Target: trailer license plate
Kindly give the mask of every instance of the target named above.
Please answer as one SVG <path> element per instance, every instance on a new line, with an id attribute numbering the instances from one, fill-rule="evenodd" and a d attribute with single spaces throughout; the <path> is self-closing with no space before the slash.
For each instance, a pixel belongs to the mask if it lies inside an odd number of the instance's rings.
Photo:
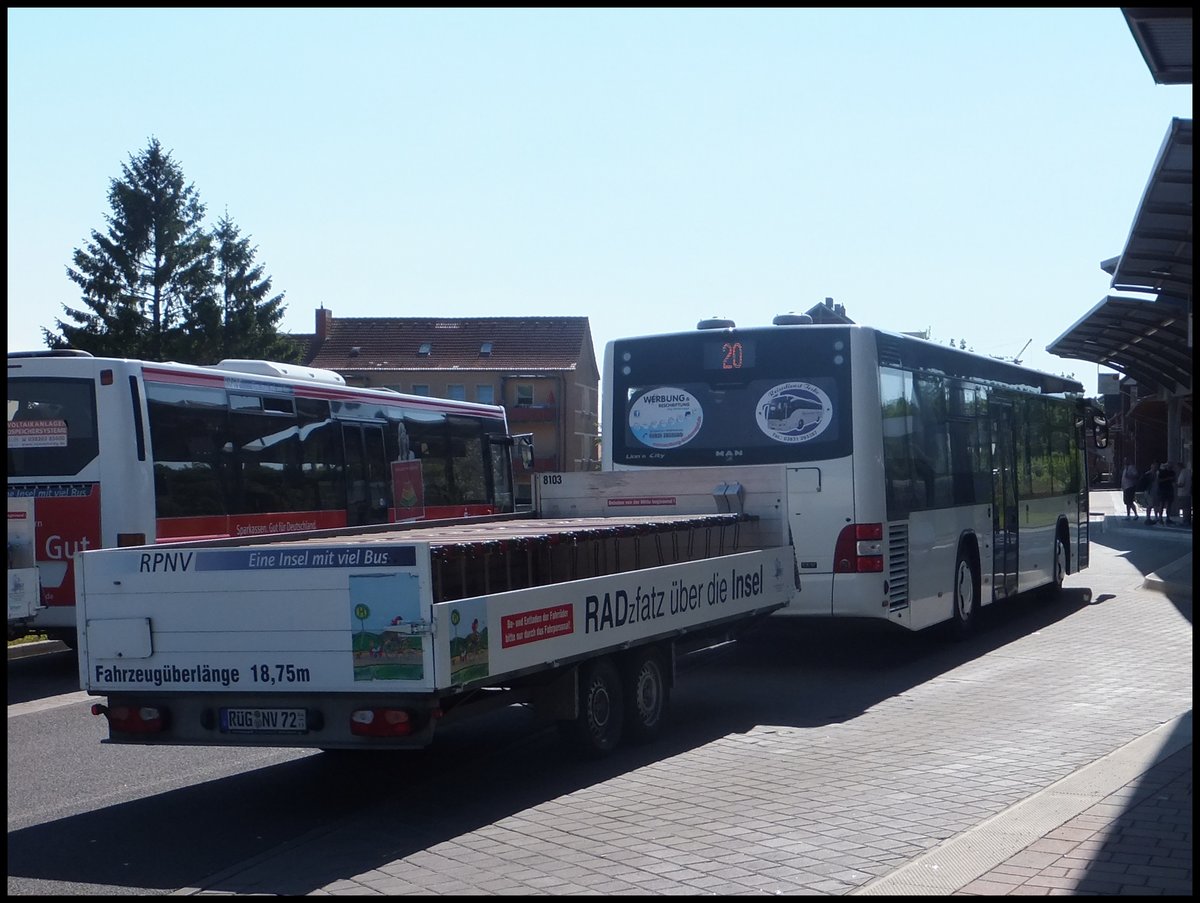
<path id="1" fill-rule="evenodd" d="M 226 708 L 222 708 L 220 712 L 221 733 L 307 733 L 307 714 L 305 709 Z"/>

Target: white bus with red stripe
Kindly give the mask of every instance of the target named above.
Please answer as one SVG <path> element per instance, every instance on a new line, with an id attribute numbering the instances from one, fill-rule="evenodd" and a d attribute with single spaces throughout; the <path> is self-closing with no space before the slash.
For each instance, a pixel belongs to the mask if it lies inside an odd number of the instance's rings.
<path id="1" fill-rule="evenodd" d="M 74 555 L 85 549 L 207 538 L 248 537 L 362 525 L 501 514 L 513 512 L 512 447 L 503 407 L 351 387 L 333 371 L 259 361 L 224 361 L 212 367 L 94 357 L 82 352 L 43 351 L 8 354 L 8 498 L 10 597 L 14 578 L 27 589 L 30 561 L 35 562 L 42 608 L 16 619 L 18 624 L 69 638 L 75 627 Z"/>

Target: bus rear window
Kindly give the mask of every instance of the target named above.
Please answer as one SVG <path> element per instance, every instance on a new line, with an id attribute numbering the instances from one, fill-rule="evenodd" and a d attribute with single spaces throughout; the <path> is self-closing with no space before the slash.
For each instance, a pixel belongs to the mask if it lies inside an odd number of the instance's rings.
<path id="1" fill-rule="evenodd" d="M 719 330 L 616 341 L 606 391 L 611 409 L 610 460 L 615 464 L 642 467 L 710 466 L 724 464 L 770 464 L 834 459 L 848 455 L 852 450 L 849 331 L 834 326 L 799 329 Z"/>
<path id="2" fill-rule="evenodd" d="M 8 383 L 8 477 L 72 477 L 80 472 L 98 456 L 97 422 L 94 382 L 88 379 L 47 378 L 9 378 Z"/>

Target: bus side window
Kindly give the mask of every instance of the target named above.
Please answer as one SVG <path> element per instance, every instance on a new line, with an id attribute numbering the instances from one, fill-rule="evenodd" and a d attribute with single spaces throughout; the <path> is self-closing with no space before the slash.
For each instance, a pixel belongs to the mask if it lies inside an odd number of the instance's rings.
<path id="1" fill-rule="evenodd" d="M 887 513 L 889 519 L 898 520 L 907 517 L 914 507 L 913 472 L 910 449 L 913 420 L 911 404 L 911 375 L 883 367 L 880 380 L 883 421 L 883 447 Z"/>
<path id="2" fill-rule="evenodd" d="M 1076 456 L 1077 450 L 1073 441 L 1075 413 L 1065 405 L 1048 408 L 1049 462 L 1050 492 L 1055 493 L 1078 492 L 1078 466 Z"/>
<path id="3" fill-rule="evenodd" d="M 406 417 L 405 424 L 414 458 L 420 460 L 425 506 L 450 505 L 451 474 L 448 444 L 448 428 L 445 415 L 418 415 L 414 413 Z"/>
<path id="4" fill-rule="evenodd" d="M 222 477 L 220 425 L 215 421 L 223 418 L 223 412 L 208 412 L 204 415 L 188 415 L 169 405 L 153 402 L 149 405 L 155 477 L 156 517 L 169 517 L 218 515 L 227 513 L 225 488 Z"/>
<path id="5" fill-rule="evenodd" d="M 949 421 L 948 425 L 954 505 L 974 504 L 991 500 L 991 487 L 990 469 L 985 457 L 985 443 L 981 438 L 980 410 L 975 386 L 953 381 L 950 385 Z"/>
<path id="6" fill-rule="evenodd" d="M 344 463 L 343 451 L 339 429 L 332 419 L 328 401 L 298 398 L 296 402 L 301 448 L 301 481 L 305 487 L 304 494 L 313 509 L 325 511 L 345 509 Z"/>
<path id="7" fill-rule="evenodd" d="M 1025 435 L 1028 446 L 1029 478 L 1029 487 L 1032 497 L 1047 497 L 1051 494 L 1052 478 L 1051 432 L 1053 428 L 1052 417 L 1053 411 L 1042 404 L 1025 402 L 1025 409 L 1028 425 Z"/>
<path id="8" fill-rule="evenodd" d="M 912 436 L 914 465 L 921 484 L 917 488 L 923 492 L 921 508 L 949 507 L 953 503 L 952 480 L 948 449 L 948 428 L 945 381 L 940 377 L 920 374 L 913 378 L 913 392 L 916 405 L 915 427 Z"/>
<path id="9" fill-rule="evenodd" d="M 453 503 L 458 504 L 486 504 L 488 500 L 487 475 L 485 468 L 485 437 L 482 425 L 477 421 L 451 415 L 447 418 L 451 430 L 450 447 L 453 463 L 453 482 L 454 492 Z"/>

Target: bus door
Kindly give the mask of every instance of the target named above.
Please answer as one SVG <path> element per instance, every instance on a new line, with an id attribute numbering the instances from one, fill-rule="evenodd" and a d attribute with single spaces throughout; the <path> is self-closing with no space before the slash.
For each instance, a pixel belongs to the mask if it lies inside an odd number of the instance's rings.
<path id="1" fill-rule="evenodd" d="M 989 413 L 992 426 L 992 463 L 993 485 L 992 511 L 993 525 L 993 595 L 995 599 L 1006 598 L 1017 593 L 1018 579 L 1019 525 L 1018 516 L 1014 430 L 1014 413 L 1011 405 L 989 401 Z"/>
<path id="2" fill-rule="evenodd" d="M 385 449 L 383 425 L 378 423 L 342 422 L 342 432 L 346 466 L 347 526 L 386 523 L 390 504 L 390 472 Z"/>
<path id="3" fill-rule="evenodd" d="M 532 448 L 530 435 L 528 445 L 522 444 L 522 436 L 510 437 L 504 434 L 487 434 L 485 448 L 488 459 L 489 482 L 491 489 L 489 494 L 493 502 L 492 506 L 495 513 L 507 513 L 515 510 L 515 497 L 514 470 L 524 469 L 520 453 L 526 448 Z"/>

